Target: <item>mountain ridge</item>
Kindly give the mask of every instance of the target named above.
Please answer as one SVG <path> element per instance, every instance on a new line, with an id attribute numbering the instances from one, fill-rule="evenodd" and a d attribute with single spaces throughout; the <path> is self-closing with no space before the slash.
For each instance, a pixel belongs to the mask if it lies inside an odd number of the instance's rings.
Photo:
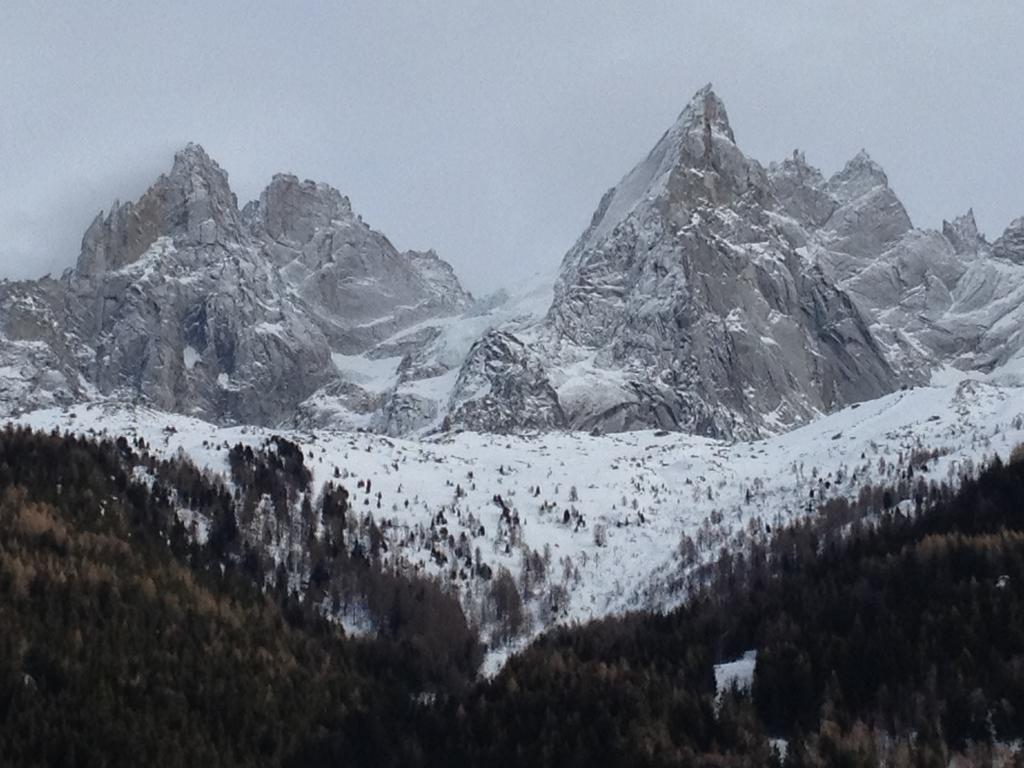
<path id="1" fill-rule="evenodd" d="M 86 231 L 77 265 L 59 277 L 0 285 L 0 410 L 8 413 L 99 398 L 139 401 L 218 422 L 363 428 L 398 436 L 452 429 L 495 431 L 668 429 L 712 436 L 744 438 L 785 431 L 846 405 L 923 383 L 944 366 L 987 372 L 1016 364 L 1024 344 L 1024 218 L 1017 219 L 991 244 L 979 233 L 971 211 L 936 230 L 916 230 L 882 168 L 863 149 L 827 180 L 800 152 L 766 167 L 740 150 L 725 106 L 710 84 L 698 90 L 648 155 L 601 198 L 590 224 L 562 260 L 548 305 L 540 306 L 547 289 L 473 300 L 448 263 L 431 251 L 399 251 L 353 211 L 350 200 L 328 184 L 276 173 L 260 195 L 240 208 L 225 171 L 196 143 L 176 152 L 173 164 L 139 199 L 100 213 Z"/>
<path id="2" fill-rule="evenodd" d="M 231 422 L 279 423 L 293 417 L 301 402 L 338 375 L 331 354 L 364 350 L 372 344 L 423 319 L 461 312 L 474 302 L 447 266 L 433 253 L 398 252 L 386 237 L 368 227 L 336 189 L 285 175 L 275 176 L 258 201 L 240 210 L 226 173 L 195 143 L 175 154 L 174 164 L 137 201 L 116 205 L 98 216 L 86 232 L 77 265 L 58 278 L 2 284 L 0 294 L 4 355 L 17 361 L 2 392 L 9 411 L 100 396 L 151 401 L 160 407 Z"/>
<path id="3" fill-rule="evenodd" d="M 527 335 L 554 386 L 570 428 L 618 431 L 639 428 L 673 429 L 715 436 L 750 437 L 791 428 L 842 406 L 927 381 L 932 372 L 949 363 L 965 369 L 991 370 L 1021 351 L 1021 338 L 998 329 L 1007 312 L 976 322 L 962 317 L 960 296 L 978 296 L 979 288 L 958 281 L 966 275 L 994 293 L 1024 286 L 1024 272 L 995 275 L 984 267 L 992 253 L 969 220 L 961 218 L 943 234 L 916 229 L 883 170 L 863 149 L 827 180 L 800 153 L 766 168 L 740 151 L 723 105 L 709 84 L 696 94 L 651 153 L 604 195 L 587 230 L 565 256 L 549 313 Z M 942 287 L 946 300 L 929 296 L 931 317 L 908 306 Z M 1003 253 L 1017 253 L 1012 227 L 1004 240 Z M 508 429 L 522 428 L 524 416 L 508 411 Z M 991 350 L 984 361 L 963 354 L 974 348 Z M 966 265 L 972 247 L 981 267 Z M 484 427 L 471 418 L 462 424 L 471 430 Z M 965 261 L 959 272 L 942 264 Z M 460 403 L 472 399 L 471 393 L 458 392 Z M 952 237 L 964 251 L 953 254 Z M 1004 352 L 993 361 L 992 354 L 1000 344 Z"/>

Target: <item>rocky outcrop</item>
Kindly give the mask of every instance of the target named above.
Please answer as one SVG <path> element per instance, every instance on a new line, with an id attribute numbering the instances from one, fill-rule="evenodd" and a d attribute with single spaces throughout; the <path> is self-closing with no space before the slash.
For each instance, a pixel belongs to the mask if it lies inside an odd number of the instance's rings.
<path id="1" fill-rule="evenodd" d="M 346 381 L 333 356 L 363 353 L 379 340 L 424 319 L 460 313 L 472 302 L 449 268 L 434 254 L 402 254 L 352 212 L 348 199 L 329 186 L 278 175 L 256 201 L 240 212 L 224 171 L 196 144 L 176 154 L 173 167 L 136 202 L 115 206 L 107 216 L 99 216 L 86 233 L 77 266 L 58 280 L 0 285 L 1 355 L 21 362 L 1 396 L 8 410 L 98 396 L 143 400 L 159 408 L 197 415 L 217 422 L 275 424 L 294 419 L 300 403 L 325 386 Z M 335 389 L 359 404 L 366 392 L 341 385 Z"/>
<path id="2" fill-rule="evenodd" d="M 960 254 L 976 254 L 984 243 L 984 239 L 980 234 L 975 219 L 973 209 L 969 209 L 965 215 L 954 218 L 952 222 L 943 220 L 942 234 L 950 243 L 956 252 Z"/>
<path id="3" fill-rule="evenodd" d="M 774 163 L 769 166 L 768 173 L 777 202 L 778 209 L 804 226 L 821 227 L 827 222 L 839 206 L 839 202 L 828 190 L 828 186 L 820 171 L 807 163 L 805 155 L 799 151 L 794 151 L 792 157 L 780 163 Z"/>
<path id="4" fill-rule="evenodd" d="M 175 155 L 173 166 L 169 174 L 162 176 L 137 202 L 121 205 L 116 202 L 107 216 L 98 215 L 85 234 L 76 272 L 82 278 L 96 276 L 119 269 L 138 260 L 159 237 L 171 237 L 179 246 L 210 246 L 237 243 L 243 238 L 236 197 L 229 188 L 227 175 L 197 144 L 190 144 Z"/>
<path id="5" fill-rule="evenodd" d="M 799 153 L 765 169 L 739 149 L 724 106 L 709 86 L 701 89 L 648 156 L 603 197 L 588 228 L 565 257 L 555 288 L 555 297 L 544 321 L 520 334 L 541 366 L 531 376 L 550 380 L 569 427 L 605 430 L 664 428 L 728 437 L 752 436 L 785 429 L 833 409 L 925 381 L 942 364 L 990 371 L 1024 346 L 1019 310 L 1024 272 L 998 266 L 1017 260 L 1020 228 L 1013 227 L 991 248 L 983 241 L 971 213 L 945 224 L 943 233 L 915 229 L 881 167 L 862 151 L 828 180 Z M 531 418 L 527 401 L 505 424 L 515 426 Z M 505 350 L 484 346 L 476 354 L 503 358 Z M 486 369 L 487 359 L 473 364 Z"/>
<path id="6" fill-rule="evenodd" d="M 0 284 L 0 410 L 14 410 L 104 397 L 137 400 L 218 422 L 360 427 L 398 436 L 449 428 L 494 431 L 569 429 L 609 431 L 657 427 L 736 439 L 781 431 L 837 408 L 927 380 L 942 365 L 987 372 L 1024 357 L 1024 219 L 1017 219 L 992 245 L 979 233 L 972 211 L 943 224 L 941 232 L 915 229 L 883 170 L 863 151 L 827 180 L 800 152 L 766 168 L 740 150 L 725 107 L 709 85 L 694 97 L 644 160 L 603 196 L 588 227 L 565 256 L 556 279 L 474 303 L 449 266 L 432 251 L 399 251 L 352 210 L 350 200 L 328 185 L 277 174 L 259 198 L 239 210 L 225 172 L 195 144 L 177 153 L 172 167 L 137 202 L 116 206 L 86 231 L 77 267 L 56 280 Z"/>
<path id="7" fill-rule="evenodd" d="M 995 257 L 1008 260 L 1016 264 L 1024 264 L 1024 216 L 1012 222 L 1002 236 L 995 241 L 992 246 L 992 253 Z"/>
<path id="8" fill-rule="evenodd" d="M 590 226 L 564 260 L 553 304 L 534 341 L 570 427 L 593 429 L 667 428 L 720 436 L 752 435 L 793 425 L 844 404 L 884 394 L 903 382 L 872 337 L 864 315 L 811 258 L 792 242 L 792 229 L 821 224 L 835 238 L 854 238 L 853 217 L 836 215 L 859 204 L 873 210 L 878 195 L 874 165 L 862 157 L 828 183 L 798 155 L 769 172 L 739 151 L 723 105 L 709 86 L 699 92 L 650 155 L 603 198 Z"/>
<path id="9" fill-rule="evenodd" d="M 543 361 L 513 335 L 499 331 L 490 331 L 472 347 L 461 369 L 450 399 L 448 425 L 476 431 L 544 430 L 568 426 L 557 395 L 546 375 Z"/>
<path id="10" fill-rule="evenodd" d="M 888 246 L 912 229 L 911 222 L 902 204 L 889 186 L 885 172 L 862 150 L 839 172 L 829 179 L 825 188 L 837 205 L 817 235 L 825 249 L 823 257 L 827 270 L 838 280 L 844 280 L 871 263 Z"/>

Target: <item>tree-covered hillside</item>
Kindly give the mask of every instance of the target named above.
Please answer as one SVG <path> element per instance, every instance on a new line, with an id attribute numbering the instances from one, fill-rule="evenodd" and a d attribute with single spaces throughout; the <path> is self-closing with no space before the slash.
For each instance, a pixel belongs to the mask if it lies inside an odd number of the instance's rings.
<path id="1" fill-rule="evenodd" d="M 0 434 L 0 742 L 3 765 L 173 765 L 572 766 L 947 765 L 955 754 L 978 766 L 1014 759 L 1011 746 L 1024 737 L 1024 461 L 996 462 L 953 492 L 943 485 L 918 486 L 915 503 L 896 508 L 893 493 L 869 488 L 858 506 L 832 502 L 810 520 L 774 531 L 701 573 L 686 604 L 667 615 L 635 614 L 549 632 L 517 656 L 493 680 L 473 680 L 481 650 L 456 601 L 435 583 L 388 574 L 362 545 L 346 539 L 347 491 L 339 485 L 311 489 L 301 456 L 285 441 L 261 451 L 232 451 L 229 482 L 199 471 L 185 460 L 157 461 L 141 443 L 97 442 L 8 428 Z M 273 520 L 274 508 L 309 515 L 308 563 L 303 568 L 274 567 L 270 551 L 248 535 L 250 517 Z M 351 639 L 330 619 L 332 602 L 358 599 L 371 613 L 373 637 Z M 756 650 L 756 664 L 750 691 L 716 691 L 714 666 Z M 200 518 L 211 522 L 205 533 L 182 522 Z"/>
<path id="2" fill-rule="evenodd" d="M 388 621 L 375 640 L 346 640 L 341 629 L 320 617 L 312 585 L 304 593 L 266 579 L 260 568 L 260 554 L 240 541 L 235 516 L 245 510 L 246 485 L 239 485 L 237 500 L 217 480 L 203 475 L 186 461 L 158 462 L 124 440 L 100 443 L 10 429 L 0 432 L 0 735 L 0 764 L 5 766 L 232 765 L 277 765 L 317 735 L 331 731 L 362 733 L 366 723 L 401 719 L 418 691 L 464 688 L 479 656 L 456 603 L 431 584 L 377 573 L 369 560 L 345 558 L 344 566 L 355 589 L 373 589 L 376 602 L 387 601 Z M 203 546 L 190 536 L 176 511 L 180 508 L 201 512 L 214 522 Z M 290 471 L 272 457 L 249 457 L 271 489 L 284 488 L 268 478 Z M 330 504 L 342 515 L 341 493 Z"/>

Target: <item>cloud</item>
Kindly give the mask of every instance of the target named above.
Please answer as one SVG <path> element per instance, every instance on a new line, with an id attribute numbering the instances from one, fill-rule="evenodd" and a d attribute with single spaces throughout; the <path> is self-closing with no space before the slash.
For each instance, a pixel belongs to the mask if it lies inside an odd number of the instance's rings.
<path id="1" fill-rule="evenodd" d="M 112 0 L 36 4 L 14 0 L 0 10 L 0 273 L 23 278 L 74 264 L 84 227 L 114 198 L 132 199 L 170 163 L 175 147 L 197 140 L 227 169 L 241 201 L 251 199 L 278 170 L 329 182 L 351 197 L 355 209 L 402 248 L 435 248 L 453 264 L 472 290 L 484 293 L 536 269 L 553 270 L 588 221 L 602 193 L 643 157 L 696 89 L 710 79 L 726 102 L 741 148 L 766 163 L 799 147 L 828 174 L 864 146 L 884 166 L 917 225 L 934 226 L 972 206 L 990 237 L 1023 212 L 1024 145 L 1017 135 L 1024 113 L 1016 81 L 1024 61 L 1015 33 L 1024 25 L 1024 5 L 855 2 L 785 4 L 652 2 L 598 4 L 572 0 L 525 2 L 365 0 L 276 4 L 178 2 L 154 5 Z"/>

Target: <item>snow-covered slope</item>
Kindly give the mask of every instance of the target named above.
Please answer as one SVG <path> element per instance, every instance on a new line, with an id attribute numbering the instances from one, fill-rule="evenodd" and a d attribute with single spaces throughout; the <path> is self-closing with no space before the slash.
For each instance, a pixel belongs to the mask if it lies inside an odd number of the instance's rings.
<path id="1" fill-rule="evenodd" d="M 389 435 L 411 436 L 436 432 L 451 425 L 450 412 L 459 413 L 459 380 L 475 375 L 469 360 L 482 357 L 476 350 L 498 330 L 529 334 L 529 329 L 536 325 L 550 306 L 553 275 L 537 274 L 529 277 L 511 293 L 504 291 L 476 302 L 461 314 L 432 318 L 403 329 L 359 355 L 342 357 L 335 354 L 340 379 L 317 391 L 301 404 L 293 423 L 303 427 L 363 428 Z M 508 423 L 499 415 L 515 405 L 515 398 L 503 398 L 490 422 L 500 430 Z"/>
<path id="2" fill-rule="evenodd" d="M 891 350 L 891 356 L 923 366 L 938 360 L 965 370 L 993 371 L 1024 354 L 1024 266 L 1005 243 L 1012 241 L 1014 225 L 992 246 L 979 234 L 971 211 L 943 227 L 943 232 L 910 230 L 897 240 L 878 257 L 849 272 L 839 283 L 872 320 L 872 333 Z"/>
<path id="3" fill-rule="evenodd" d="M 947 371 L 932 385 L 900 391 L 865 404 L 851 406 L 794 431 L 764 440 L 734 443 L 676 433 L 641 431 L 599 436 L 571 433 L 497 436 L 470 432 L 448 434 L 420 441 L 333 430 L 274 431 L 257 427 L 223 427 L 146 408 L 97 404 L 40 410 L 19 419 L 39 429 L 142 437 L 158 452 L 169 457 L 182 450 L 202 466 L 226 474 L 228 447 L 238 442 L 258 446 L 272 434 L 283 434 L 303 447 L 318 484 L 339 478 L 353 494 L 354 510 L 373 517 L 387 543 L 385 562 L 394 569 L 438 575 L 458 591 L 470 618 L 486 628 L 485 599 L 489 585 L 469 564 L 484 563 L 493 574 L 506 567 L 515 577 L 530 618 L 524 637 L 554 623 L 588 619 L 637 607 L 664 608 L 678 600 L 680 578 L 727 547 L 735 551 L 768 527 L 814 510 L 831 496 L 855 497 L 866 484 L 886 483 L 911 496 L 917 479 L 951 482 L 995 454 L 1003 456 L 1024 439 L 1024 389 Z M 302 563 L 302 537 L 293 542 L 296 563 Z M 913 466 L 913 484 L 905 478 L 906 467 Z M 496 649 L 492 664 L 509 649 Z"/>

